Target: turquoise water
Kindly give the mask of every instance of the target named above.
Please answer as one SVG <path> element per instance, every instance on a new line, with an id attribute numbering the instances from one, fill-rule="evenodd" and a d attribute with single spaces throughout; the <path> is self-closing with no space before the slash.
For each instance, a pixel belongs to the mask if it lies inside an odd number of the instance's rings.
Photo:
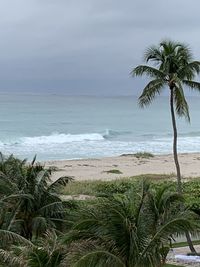
<path id="1" fill-rule="evenodd" d="M 172 147 L 171 130 L 171 122 L 169 110 L 169 102 L 167 97 L 161 97 L 154 102 L 152 106 L 146 109 L 139 109 L 137 103 L 137 98 L 132 96 L 126 97 L 99 97 L 52 95 L 22 95 L 18 94 L 14 95 L 2 94 L 0 97 L 0 151 L 7 154 L 12 153 L 22 158 L 26 158 L 31 159 L 36 153 L 39 160 L 62 159 L 97 157 L 112 156 L 124 153 L 134 153 L 140 151 L 148 151 L 156 154 L 165 153 L 171 153 Z M 191 120 L 191 124 L 186 123 L 183 119 L 178 121 L 179 138 L 178 147 L 180 152 L 200 152 L 200 111 L 199 109 L 200 97 L 189 97 L 188 100 L 190 106 Z"/>

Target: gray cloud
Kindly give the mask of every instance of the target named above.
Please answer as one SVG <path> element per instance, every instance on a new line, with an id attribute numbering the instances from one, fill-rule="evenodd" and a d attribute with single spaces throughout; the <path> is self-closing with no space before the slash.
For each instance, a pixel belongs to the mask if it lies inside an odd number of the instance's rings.
<path id="1" fill-rule="evenodd" d="M 44 92 L 49 91 L 54 92 L 58 91 L 73 94 L 83 94 L 94 93 L 109 94 L 113 93 L 120 94 L 133 94 L 144 85 L 145 79 L 131 79 L 129 73 L 132 67 L 141 63 L 143 51 L 148 45 L 157 43 L 164 38 L 170 38 L 188 43 L 194 51 L 195 57 L 200 58 L 199 45 L 199 10 L 200 4 L 198 0 L 189 1 L 175 0 L 162 1 L 158 0 L 149 1 L 141 0 L 129 0 L 123 1 L 113 0 L 16 0 L 0 0 L 0 91 L 13 90 Z"/>

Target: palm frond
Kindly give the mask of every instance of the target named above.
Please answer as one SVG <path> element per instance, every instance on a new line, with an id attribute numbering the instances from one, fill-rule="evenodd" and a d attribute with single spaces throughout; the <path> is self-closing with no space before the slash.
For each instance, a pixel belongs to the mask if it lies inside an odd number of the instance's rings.
<path id="1" fill-rule="evenodd" d="M 34 217 L 32 221 L 32 226 L 33 232 L 37 238 L 41 233 L 43 233 L 47 230 L 48 224 L 47 220 L 46 218 L 41 216 L 36 216 L 38 217 Z"/>
<path id="2" fill-rule="evenodd" d="M 185 98 L 183 89 L 181 84 L 178 80 L 177 83 L 177 84 L 174 90 L 174 94 L 173 95 L 175 103 L 176 113 L 177 111 L 178 116 L 183 117 L 185 117 L 188 122 L 190 122 L 189 107 Z"/>
<path id="3" fill-rule="evenodd" d="M 173 203 L 178 202 L 179 203 L 184 201 L 184 199 L 182 195 L 174 191 L 170 188 L 174 185 L 170 184 L 169 185 L 165 185 L 162 187 L 156 190 L 155 195 L 156 204 L 159 209 L 162 208 L 164 209 L 168 207 L 168 204 L 175 204 Z"/>
<path id="4" fill-rule="evenodd" d="M 185 64 L 185 62 L 189 62 L 192 61 L 193 57 L 193 56 L 190 46 L 188 44 L 180 43 L 176 46 L 175 50 L 177 58 L 179 58 L 179 63 L 181 63 Z"/>
<path id="5" fill-rule="evenodd" d="M 15 199 L 13 200 L 26 199 L 33 199 L 33 198 L 30 194 L 26 194 L 20 193 L 22 194 L 12 194 L 4 197 L 0 199 L 0 203 L 6 202 L 7 201 L 11 200 Z"/>
<path id="6" fill-rule="evenodd" d="M 191 61 L 193 57 L 190 47 L 190 46 L 184 43 L 172 41 L 173 40 L 162 40 L 160 44 L 160 49 L 166 58 L 166 56 L 169 56 L 173 55 L 178 59 L 183 59 L 186 61 Z"/>
<path id="7" fill-rule="evenodd" d="M 164 79 L 166 79 L 166 75 L 161 71 L 157 69 L 150 66 L 144 65 L 140 65 L 138 66 L 131 71 L 131 75 L 134 77 L 135 76 L 141 76 L 145 74 L 146 75 L 149 77 L 158 79 L 158 78 L 166 80 Z"/>
<path id="8" fill-rule="evenodd" d="M 31 164 L 33 167 L 36 161 L 37 156 L 36 154 L 33 158 L 32 162 L 31 160 Z"/>
<path id="9" fill-rule="evenodd" d="M 192 231 L 195 227 L 195 226 L 190 220 L 190 215 L 188 218 L 185 212 L 184 214 L 179 213 L 178 214 L 174 216 L 167 221 L 166 221 L 159 227 L 157 231 L 149 241 L 147 245 L 142 252 L 138 258 L 138 263 L 143 262 L 143 261 L 149 254 L 149 253 L 155 245 L 157 243 L 161 240 L 166 243 L 168 242 L 168 239 L 170 235 L 175 234 L 182 234 L 186 232 L 184 231 Z"/>
<path id="10" fill-rule="evenodd" d="M 162 40 L 160 43 L 160 47 L 162 50 L 163 52 L 164 50 L 165 55 L 170 55 L 170 54 L 174 53 L 175 50 L 180 46 L 182 45 L 178 42 L 173 42 L 175 41 L 165 39 L 166 40 Z"/>
<path id="11" fill-rule="evenodd" d="M 161 63 L 163 62 L 163 58 L 162 54 L 160 50 L 157 46 L 149 46 L 151 47 L 147 48 L 144 54 L 144 61 L 148 62 L 150 60 L 155 62 L 156 64 Z"/>
<path id="12" fill-rule="evenodd" d="M 19 257 L 14 254 L 13 251 L 8 251 L 1 249 L 0 250 L 0 257 L 2 261 L 6 264 L 8 264 L 8 266 L 23 267 L 28 267 L 27 263 L 24 261 L 23 261 L 22 257 Z"/>
<path id="13" fill-rule="evenodd" d="M 13 242 L 11 243 L 15 242 L 25 244 L 29 246 L 34 246 L 32 242 L 31 242 L 25 238 L 16 233 L 6 230 L 4 230 L 0 229 L 0 240 L 1 240 L 5 242 Z"/>
<path id="14" fill-rule="evenodd" d="M 65 186 L 70 182 L 74 180 L 74 177 L 70 176 L 63 176 L 59 178 L 54 182 L 52 183 L 48 186 L 48 191 L 55 191 L 62 186 Z"/>
<path id="15" fill-rule="evenodd" d="M 10 213 L 9 215 L 8 213 L 8 219 L 6 220 L 5 227 L 6 230 L 10 231 L 13 224 L 14 224 L 17 213 L 18 213 L 21 202 L 22 201 L 18 201 L 17 205 L 13 207 L 13 208 Z"/>
<path id="16" fill-rule="evenodd" d="M 200 92 L 200 83 L 195 81 L 185 80 L 182 81 L 183 83 L 184 84 L 191 89 L 198 90 L 196 91 Z"/>
<path id="17" fill-rule="evenodd" d="M 180 66 L 180 67 L 177 73 L 179 78 L 182 80 L 185 79 L 189 80 L 189 81 L 195 78 L 196 74 L 199 74 L 200 72 L 200 62 L 198 61 L 194 61 L 181 65 Z"/>
<path id="18" fill-rule="evenodd" d="M 193 71 L 197 73 L 195 74 L 199 74 L 200 72 L 200 61 L 193 61 L 189 63 L 188 62 L 187 68 L 189 68 Z"/>
<path id="19" fill-rule="evenodd" d="M 140 107 L 144 107 L 150 105 L 154 99 L 156 95 L 160 95 L 163 88 L 164 88 L 165 82 L 161 79 L 157 79 L 150 81 L 143 90 L 142 94 L 141 95 L 138 100 L 139 100 L 139 103 Z"/>
<path id="20" fill-rule="evenodd" d="M 43 169 L 38 173 L 37 174 L 37 182 L 36 184 L 39 191 L 39 188 L 46 186 L 47 186 L 47 182 L 50 181 L 50 171 L 47 169 Z"/>
<path id="21" fill-rule="evenodd" d="M 54 202 L 46 204 L 46 205 L 41 207 L 38 211 L 39 214 L 43 214 L 45 216 L 50 216 L 57 213 L 64 210 L 63 209 L 62 201 L 57 201 L 59 202 Z"/>
<path id="22" fill-rule="evenodd" d="M 86 267 L 91 266 L 108 267 L 112 266 L 119 267 L 124 267 L 126 266 L 120 258 L 113 254 L 107 251 L 100 250 L 96 250 L 98 251 L 95 251 L 88 253 L 80 258 L 75 264 L 74 267 Z"/>

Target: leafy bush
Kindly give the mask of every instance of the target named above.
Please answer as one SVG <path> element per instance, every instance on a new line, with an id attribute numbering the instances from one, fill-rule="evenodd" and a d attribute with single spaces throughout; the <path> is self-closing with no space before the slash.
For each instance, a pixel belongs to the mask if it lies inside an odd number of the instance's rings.
<path id="1" fill-rule="evenodd" d="M 194 210 L 199 210 L 200 212 L 200 181 L 199 179 L 195 179 L 184 183 L 183 185 L 184 195 L 186 199 L 187 206 Z"/>
<path id="2" fill-rule="evenodd" d="M 146 158 L 146 159 L 154 157 L 155 156 L 151 153 L 147 152 L 138 152 L 134 154 L 133 155 L 137 158 Z"/>
<path id="3" fill-rule="evenodd" d="M 111 169 L 113 170 L 104 171 L 109 174 L 109 173 L 114 174 L 122 174 L 122 172 L 120 170 L 116 169 Z"/>
<path id="4" fill-rule="evenodd" d="M 97 195 L 102 194 L 113 194 L 120 193 L 122 194 L 126 192 L 135 186 L 133 182 L 129 181 L 123 181 L 119 180 L 121 181 L 112 181 L 104 182 L 98 185 L 96 188 Z"/>

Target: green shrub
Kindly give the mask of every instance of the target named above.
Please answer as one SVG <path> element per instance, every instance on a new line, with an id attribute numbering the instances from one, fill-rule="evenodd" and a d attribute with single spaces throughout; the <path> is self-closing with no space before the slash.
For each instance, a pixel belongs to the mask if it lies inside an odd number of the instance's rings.
<path id="1" fill-rule="evenodd" d="M 115 174 L 122 174 L 122 172 L 120 170 L 116 169 L 110 169 L 112 170 L 105 171 L 103 171 L 107 173 L 110 174 L 108 173 Z"/>
<path id="2" fill-rule="evenodd" d="M 186 200 L 187 205 L 192 209 L 196 209 L 200 210 L 200 181 L 199 179 L 195 179 L 184 183 L 183 186 L 184 195 Z"/>
<path id="3" fill-rule="evenodd" d="M 132 155 L 136 156 L 135 157 L 139 159 L 140 158 L 146 158 L 146 159 L 154 157 L 155 156 L 151 153 L 147 152 L 138 152 Z"/>
<path id="4" fill-rule="evenodd" d="M 126 192 L 132 188 L 134 187 L 134 183 L 130 181 L 131 182 L 125 181 L 107 181 L 109 182 L 104 182 L 98 185 L 96 188 L 97 195 L 102 194 L 111 194 L 122 193 L 122 194 Z"/>

